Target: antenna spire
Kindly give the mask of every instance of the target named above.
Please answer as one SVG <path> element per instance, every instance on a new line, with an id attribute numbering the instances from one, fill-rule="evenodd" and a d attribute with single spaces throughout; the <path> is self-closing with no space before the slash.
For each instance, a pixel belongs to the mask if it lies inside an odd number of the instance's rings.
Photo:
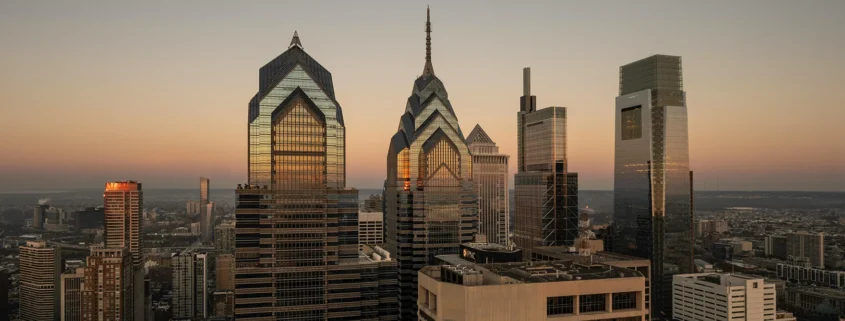
<path id="1" fill-rule="evenodd" d="M 426 33 L 426 60 L 424 69 L 423 76 L 429 76 L 434 75 L 433 66 L 431 60 L 431 32 L 430 13 L 430 9 L 427 5 L 427 10 Z"/>

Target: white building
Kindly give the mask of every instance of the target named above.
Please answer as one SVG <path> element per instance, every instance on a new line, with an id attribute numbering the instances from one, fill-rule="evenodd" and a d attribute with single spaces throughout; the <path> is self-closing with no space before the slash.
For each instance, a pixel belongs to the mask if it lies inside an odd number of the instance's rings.
<path id="1" fill-rule="evenodd" d="M 384 243 L 383 232 L 383 212 L 359 212 L 358 219 L 358 223 L 359 245 L 379 245 Z"/>
<path id="2" fill-rule="evenodd" d="M 765 283 L 763 279 L 740 275 L 724 273 L 720 274 L 712 273 L 702 273 L 698 274 L 680 274 L 673 277 L 672 305 L 673 309 L 672 316 L 674 320 L 687 321 L 772 321 L 776 320 L 776 294 L 775 285 Z"/>

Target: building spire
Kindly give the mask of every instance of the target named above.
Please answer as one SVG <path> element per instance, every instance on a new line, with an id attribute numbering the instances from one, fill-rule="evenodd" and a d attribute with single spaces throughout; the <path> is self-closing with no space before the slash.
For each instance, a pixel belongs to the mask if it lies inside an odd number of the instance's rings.
<path id="1" fill-rule="evenodd" d="M 304 49 L 300 41 L 300 39 L 296 30 L 290 43 L 289 48 L 296 46 L 302 49 Z"/>
<path id="2" fill-rule="evenodd" d="M 431 32 L 430 13 L 430 9 L 427 5 L 427 11 L 426 34 L 426 60 L 424 69 L 423 76 L 430 76 L 434 75 L 433 66 L 431 62 Z"/>

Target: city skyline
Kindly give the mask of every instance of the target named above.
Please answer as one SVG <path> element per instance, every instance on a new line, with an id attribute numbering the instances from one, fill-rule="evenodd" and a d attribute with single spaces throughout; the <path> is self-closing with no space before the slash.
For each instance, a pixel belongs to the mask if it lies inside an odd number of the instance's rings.
<path id="1" fill-rule="evenodd" d="M 4 42 L 0 93 L 0 134 L 9 138 L 0 143 L 0 190 L 94 188 L 106 181 L 135 178 L 151 188 L 190 188 L 198 176 L 212 176 L 220 187 L 246 182 L 244 127 L 240 119 L 255 85 L 255 66 L 285 49 L 295 29 L 320 62 L 333 66 L 338 101 L 346 108 L 349 187 L 379 188 L 384 180 L 384 147 L 395 130 L 394 107 L 405 100 L 407 79 L 420 74 L 422 27 L 406 22 L 419 20 L 421 4 L 380 3 L 377 11 L 355 4 L 338 4 L 340 15 L 324 12 L 309 3 L 282 6 L 304 14 L 279 21 L 271 3 L 244 8 L 222 3 L 199 8 L 193 3 L 148 4 L 84 6 L 55 4 L 44 10 L 45 3 L 0 3 L 0 39 Z M 433 39 L 438 53 L 433 59 L 455 105 L 461 106 L 460 126 L 483 125 L 505 154 L 516 155 L 516 125 L 513 121 L 513 97 L 518 96 L 519 68 L 532 66 L 539 108 L 553 104 L 569 107 L 569 171 L 578 172 L 581 190 L 613 189 L 613 103 L 619 66 L 656 53 L 684 56 L 685 87 L 695 89 L 689 98 L 690 164 L 696 171 L 695 190 L 845 190 L 844 147 L 826 143 L 845 133 L 837 121 L 845 116 L 832 94 L 845 80 L 841 58 L 845 43 L 836 33 L 843 2 L 826 2 L 808 6 L 786 2 L 683 4 L 640 5 L 618 3 L 612 12 L 597 4 L 548 3 L 519 9 L 517 4 L 489 4 L 479 11 L 480 3 L 431 3 L 438 13 Z M 332 15 L 329 27 L 308 18 L 308 13 Z M 765 5 L 771 14 L 758 16 L 756 6 Z M 140 135 L 141 145 L 119 143 Z M 45 87 L 52 88 L 54 95 L 42 94 Z"/>

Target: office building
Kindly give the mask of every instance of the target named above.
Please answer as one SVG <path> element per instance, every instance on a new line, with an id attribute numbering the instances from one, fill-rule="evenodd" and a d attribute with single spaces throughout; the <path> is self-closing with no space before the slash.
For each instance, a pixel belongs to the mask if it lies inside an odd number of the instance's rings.
<path id="1" fill-rule="evenodd" d="M 778 278 L 780 279 L 799 284 L 809 284 L 833 288 L 845 289 L 845 271 L 828 270 L 800 264 L 790 263 L 778 263 L 776 269 Z"/>
<path id="2" fill-rule="evenodd" d="M 712 234 L 720 234 L 724 233 L 728 231 L 728 225 L 726 221 L 720 220 L 700 220 L 696 222 L 696 235 L 701 237 L 706 236 Z"/>
<path id="3" fill-rule="evenodd" d="M 199 203 L 200 209 L 200 215 L 201 237 L 203 243 L 210 243 L 213 238 L 213 225 L 214 221 L 213 214 L 213 206 L 210 206 L 209 196 L 210 180 L 205 177 L 200 177 L 200 199 Z"/>
<path id="4" fill-rule="evenodd" d="M 519 262 L 523 261 L 523 253 L 522 249 L 506 246 L 496 243 L 472 242 L 470 243 L 461 244 L 459 254 L 453 254 L 437 256 L 438 264 L 450 264 L 454 265 L 459 264 L 490 263 L 506 263 Z M 465 263 L 457 260 L 467 261 Z"/>
<path id="5" fill-rule="evenodd" d="M 229 320 L 233 318 L 234 314 L 234 292 L 230 291 L 217 291 L 213 293 L 213 311 L 211 316 L 214 318 L 222 318 L 225 320 Z"/>
<path id="6" fill-rule="evenodd" d="M 33 321 L 56 320 L 60 319 L 59 290 L 59 277 L 62 266 L 61 257 L 59 248 L 48 246 L 45 241 L 27 241 L 25 245 L 19 247 L 20 271 L 19 286 L 20 318 L 25 321 Z"/>
<path id="7" fill-rule="evenodd" d="M 427 266 L 419 271 L 419 320 L 484 321 L 509 320 L 646 320 L 647 310 L 645 303 L 645 277 L 637 271 L 600 264 L 585 264 L 568 261 L 536 262 Z"/>
<path id="8" fill-rule="evenodd" d="M 384 226 L 384 214 L 381 212 L 359 212 L 358 221 L 359 244 L 366 245 L 380 245 L 384 243 L 384 234 L 383 230 Z"/>
<path id="9" fill-rule="evenodd" d="M 661 288 L 658 284 L 671 284 L 671 280 L 664 280 L 664 267 L 670 264 L 677 266 L 682 274 L 693 272 L 693 251 L 694 239 L 692 203 L 692 173 L 689 168 L 687 112 L 682 80 L 681 58 L 676 56 L 656 55 L 620 67 L 620 90 L 616 102 L 615 166 L 614 187 L 614 222 L 611 228 L 613 234 L 608 241 L 612 250 L 624 254 L 652 259 L 652 275 L 654 279 L 652 291 L 654 319 L 664 319 L 671 314 L 671 305 L 664 304 L 671 299 L 671 288 Z"/>
<path id="10" fill-rule="evenodd" d="M 80 267 L 75 269 L 74 271 L 68 271 L 60 275 L 60 321 L 80 321 L 82 316 L 81 311 L 81 294 L 83 281 L 85 274 L 85 268 Z"/>
<path id="11" fill-rule="evenodd" d="M 361 212 L 374 212 L 383 213 L 383 199 L 381 194 L 370 194 L 368 198 L 363 201 L 360 208 Z"/>
<path id="12" fill-rule="evenodd" d="M 822 268 L 824 268 L 824 232 L 814 233 L 803 231 L 798 232 L 790 233 L 786 235 L 787 241 L 787 256 L 798 257 L 804 257 L 808 258 L 812 266 Z"/>
<path id="13" fill-rule="evenodd" d="M 766 283 L 763 279 L 747 276 L 727 273 L 721 274 L 699 273 L 701 274 L 681 274 L 673 276 L 673 285 L 672 316 L 673 320 L 684 321 L 739 320 L 748 321 L 762 321 L 775 320 L 776 308 L 776 294 L 775 285 Z"/>
<path id="14" fill-rule="evenodd" d="M 415 82 L 399 122 L 398 129 L 391 139 L 387 155 L 387 172 L 384 191 L 385 209 L 385 237 L 388 250 L 398 258 L 401 320 L 416 320 L 417 272 L 422 266 L 432 264 L 436 255 L 458 253 L 460 244 L 468 242 L 477 231 L 477 202 L 475 188 L 472 181 L 472 158 L 444 84 L 435 74 L 431 58 L 431 31 L 430 14 L 427 12 L 426 33 L 426 58 L 422 74 Z"/>
<path id="15" fill-rule="evenodd" d="M 215 270 L 216 268 L 215 277 L 215 285 L 217 290 L 228 290 L 235 291 L 235 259 L 233 254 L 218 254 L 216 257 Z"/>
<path id="16" fill-rule="evenodd" d="M 791 312 L 801 313 L 807 317 L 807 320 L 819 321 L 826 320 L 839 320 L 838 315 L 845 315 L 845 290 L 811 286 L 791 286 L 786 289 L 787 293 L 787 297 L 786 304 L 794 308 Z"/>
<path id="17" fill-rule="evenodd" d="M 373 270 L 370 261 L 360 259 L 358 240 L 358 190 L 346 186 L 345 125 L 341 107 L 335 98 L 331 73 L 305 52 L 296 31 L 287 50 L 259 70 L 259 90 L 248 105 L 248 182 L 236 189 L 235 266 L 235 318 L 239 320 L 290 320 L 389 319 L 396 316 L 395 285 L 379 284 L 379 278 L 396 278 L 394 262 L 390 262 L 394 272 Z"/>
<path id="18" fill-rule="evenodd" d="M 578 236 L 578 223 L 577 174 L 568 172 L 568 162 L 566 156 L 566 107 L 549 107 L 536 110 L 536 96 L 531 96 L 530 85 L 530 68 L 523 68 L 523 95 L 520 100 L 520 109 L 517 115 L 518 153 L 518 165 L 515 177 L 514 202 L 514 244 L 529 251 L 538 246 L 573 245 Z"/>
<path id="19" fill-rule="evenodd" d="M 189 215 L 198 215 L 201 213 L 201 209 L 200 202 L 196 200 L 190 200 L 186 202 L 186 213 Z"/>
<path id="20" fill-rule="evenodd" d="M 235 222 L 231 221 L 227 221 L 217 225 L 214 229 L 214 239 L 215 253 L 219 255 L 222 254 L 233 254 L 235 246 Z"/>
<path id="21" fill-rule="evenodd" d="M 179 319 L 201 320 L 207 318 L 208 304 L 208 270 L 209 266 L 208 255 L 204 253 L 193 252 L 188 250 L 181 253 L 174 253 L 172 257 L 172 271 L 173 296 L 172 300 L 173 310 L 173 318 Z"/>
<path id="22" fill-rule="evenodd" d="M 37 229 L 42 229 L 44 223 L 45 217 L 45 213 L 49 206 L 45 204 L 45 200 L 41 200 L 39 203 L 34 206 L 33 217 L 33 222 L 32 226 Z"/>
<path id="23" fill-rule="evenodd" d="M 134 319 L 144 319 L 143 285 L 144 271 L 142 266 L 143 252 L 141 248 L 143 232 L 142 226 L 143 200 L 142 184 L 135 181 L 106 182 L 104 194 L 104 207 L 105 225 L 104 232 L 105 248 L 120 250 L 127 247 L 132 257 L 132 278 L 128 289 L 135 291 L 130 295 L 136 300 L 132 305 L 134 310 Z"/>
<path id="24" fill-rule="evenodd" d="M 131 251 L 127 248 L 114 248 L 92 247 L 91 252 L 87 259 L 87 265 L 81 291 L 81 321 L 135 320 L 135 315 L 133 285 L 134 278 Z"/>
<path id="25" fill-rule="evenodd" d="M 480 125 L 476 125 L 467 137 L 466 141 L 472 155 L 473 180 L 478 196 L 478 210 L 479 224 L 478 229 L 479 233 L 487 237 L 487 242 L 509 245 L 510 219 L 509 188 L 508 162 L 509 156 L 499 153 L 499 148 Z"/>
<path id="26" fill-rule="evenodd" d="M 787 241 L 787 237 L 784 235 L 774 235 L 772 236 L 766 236 L 764 242 L 764 253 L 766 257 L 771 257 L 786 260 L 788 256 Z"/>
<path id="27" fill-rule="evenodd" d="M 83 210 L 77 211 L 73 213 L 76 230 L 81 232 L 81 231 L 89 229 L 104 229 L 104 222 L 105 214 L 104 207 L 100 206 L 98 207 L 88 207 Z"/>

